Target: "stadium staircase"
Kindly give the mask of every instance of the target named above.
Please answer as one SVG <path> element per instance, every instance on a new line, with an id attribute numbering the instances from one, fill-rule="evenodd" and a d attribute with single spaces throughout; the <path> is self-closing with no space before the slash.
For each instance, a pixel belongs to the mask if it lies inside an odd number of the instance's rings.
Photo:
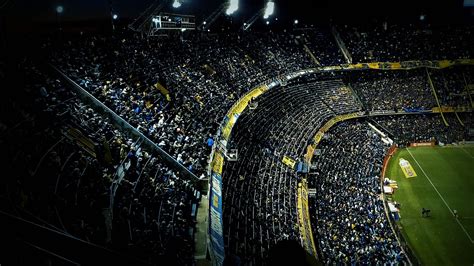
<path id="1" fill-rule="evenodd" d="M 334 26 L 332 26 L 331 29 L 331 31 L 335 39 L 337 44 L 348 64 L 351 64 L 352 62 L 352 57 L 345 45 L 339 34 Z"/>
<path id="2" fill-rule="evenodd" d="M 314 63 L 318 66 L 321 66 L 320 62 L 317 59 L 313 53 L 308 47 L 305 43 L 303 46 L 305 51 L 310 57 Z"/>
<path id="3" fill-rule="evenodd" d="M 454 111 L 455 115 L 459 122 L 463 127 L 465 126 L 463 122 L 460 118 L 458 114 L 458 112 Z"/>
<path id="4" fill-rule="evenodd" d="M 437 95 L 436 90 L 433 84 L 431 77 L 427 68 L 425 68 L 425 69 L 432 92 L 436 100 L 438 108 L 439 108 L 440 114 L 443 120 L 444 123 L 448 128 L 449 124 L 447 122 L 443 113 L 443 111 L 440 104 L 439 99 Z"/>
<path id="5" fill-rule="evenodd" d="M 350 89 L 353 96 L 356 100 L 364 109 L 365 110 L 366 105 L 362 101 L 361 99 L 356 92 L 348 82 L 347 87 Z"/>
<path id="6" fill-rule="evenodd" d="M 465 85 L 465 90 L 468 95 L 470 101 L 471 107 L 472 109 L 474 106 L 471 94 L 471 90 L 470 88 L 474 86 L 474 85 L 470 84 L 468 84 L 464 73 L 463 71 L 463 78 Z"/>

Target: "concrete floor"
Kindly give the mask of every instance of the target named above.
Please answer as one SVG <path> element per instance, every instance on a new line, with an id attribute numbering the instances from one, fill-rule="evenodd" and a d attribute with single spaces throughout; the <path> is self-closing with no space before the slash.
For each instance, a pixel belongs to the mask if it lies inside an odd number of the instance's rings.
<path id="1" fill-rule="evenodd" d="M 195 239 L 195 253 L 196 265 L 201 266 L 206 266 L 211 265 L 211 260 L 206 259 L 207 249 L 207 242 L 208 224 L 209 204 L 209 200 L 207 195 L 202 195 L 197 214 L 197 221 Z"/>

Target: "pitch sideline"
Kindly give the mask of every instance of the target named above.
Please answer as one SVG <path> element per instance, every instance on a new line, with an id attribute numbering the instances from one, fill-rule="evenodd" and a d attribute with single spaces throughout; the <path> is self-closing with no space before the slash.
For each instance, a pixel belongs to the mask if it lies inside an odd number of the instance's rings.
<path id="1" fill-rule="evenodd" d="M 430 183 L 437 193 L 440 198 L 441 198 L 445 205 L 453 216 L 454 216 L 454 214 L 452 210 L 447 203 L 443 197 L 437 189 L 429 177 L 421 166 L 411 152 L 409 148 L 407 148 L 407 150 L 411 157 L 412 157 L 423 173 L 424 175 Z M 474 244 L 474 241 L 464 227 L 460 222 L 458 218 L 455 218 L 455 219 L 466 235 L 472 244 Z"/>

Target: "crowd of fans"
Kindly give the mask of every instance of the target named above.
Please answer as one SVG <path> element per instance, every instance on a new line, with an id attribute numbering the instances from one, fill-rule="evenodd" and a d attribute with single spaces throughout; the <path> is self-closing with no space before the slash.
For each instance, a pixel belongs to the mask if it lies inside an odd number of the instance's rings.
<path id="1" fill-rule="evenodd" d="M 249 89 L 269 79 L 298 70 L 317 66 L 315 59 L 322 65 L 343 64 L 343 56 L 329 29 L 315 28 L 278 31 L 237 33 L 227 32 L 212 34 L 189 32 L 174 34 L 158 39 L 145 39 L 133 33 L 123 32 L 110 37 L 82 36 L 76 40 L 67 42 L 60 52 L 55 51 L 53 62 L 86 89 L 158 144 L 166 151 L 199 177 L 203 178 L 210 151 L 207 140 L 215 134 L 222 118 L 233 103 Z M 354 86 L 370 109 L 415 108 L 430 108 L 435 105 L 424 73 L 417 71 L 407 73 L 363 73 Z M 394 47 L 373 47 L 381 50 L 396 52 Z"/>
<path id="2" fill-rule="evenodd" d="M 434 86 L 437 92 L 437 95 L 440 101 L 441 105 L 454 106 L 460 106 L 464 107 L 468 106 L 472 106 L 471 102 L 472 98 L 469 94 L 470 89 L 467 85 L 472 84 L 471 78 L 472 80 L 472 69 L 469 67 L 454 67 L 450 68 L 441 70 L 430 70 L 430 76 Z"/>
<path id="3" fill-rule="evenodd" d="M 432 141 L 445 144 L 450 144 L 464 140 L 470 139 L 468 130 L 470 126 L 472 126 L 469 115 L 459 115 L 460 122 L 454 113 L 445 113 L 444 116 L 449 126 L 446 126 L 440 114 L 409 115 L 399 116 L 386 116 L 374 117 L 373 120 L 379 125 L 391 136 L 392 136 L 395 142 L 402 145 L 407 145 L 413 142 L 428 142 Z"/>
<path id="4" fill-rule="evenodd" d="M 107 246 L 154 263 L 166 255 L 179 264 L 192 264 L 194 220 L 191 207 L 199 198 L 193 183 L 172 170 L 154 153 L 141 147 L 140 141 L 132 139 L 81 101 L 59 81 L 30 65 L 26 65 L 28 79 L 27 90 L 35 100 L 31 106 L 9 103 L 16 114 L 0 126 L 2 134 L 15 140 L 7 152 L 13 169 L 19 169 L 10 183 L 9 196 L 23 216 L 89 242 Z M 199 177 L 204 179 L 213 140 L 222 119 L 235 101 L 253 87 L 301 69 L 346 63 L 329 29 L 295 29 L 279 32 L 261 32 L 204 34 L 191 32 L 173 34 L 157 39 L 146 39 L 128 31 L 110 36 L 81 36 L 53 49 L 52 63 Z M 301 178 L 280 159 L 287 155 L 297 162 L 302 161 L 308 144 L 322 125 L 333 116 L 360 111 L 413 110 L 431 109 L 437 105 L 425 70 L 395 71 L 370 71 L 348 73 L 319 73 L 312 77 L 305 77 L 271 90 L 257 99 L 258 108 L 244 111 L 233 129 L 229 145 L 238 150 L 238 161 L 224 163 L 223 194 L 225 247 L 229 259 L 236 256 L 245 264 L 261 264 L 267 259 L 268 251 L 281 240 L 299 240 L 295 202 L 297 185 Z M 311 202 L 313 230 L 321 258 L 330 263 L 350 263 L 373 264 L 398 263 L 405 260 L 384 215 L 379 183 L 381 163 L 387 147 L 364 121 L 343 122 L 331 129 L 319 145 L 322 154 L 313 158 L 316 169 L 308 184 L 318 192 Z M 472 41 L 464 29 L 416 29 L 409 26 L 384 25 L 371 29 L 337 28 L 355 62 L 469 58 Z M 374 117 L 373 121 L 392 136 L 397 143 L 433 140 L 447 144 L 467 137 L 473 119 L 471 115 L 446 114 L 448 128 L 438 115 L 415 115 Z M 470 106 L 472 102 L 467 85 L 472 84 L 472 67 L 428 70 L 442 105 Z"/>
<path id="5" fill-rule="evenodd" d="M 438 27 L 426 25 L 404 25 L 390 24 L 386 22 L 382 22 L 363 27 L 346 26 L 339 26 L 338 29 L 342 39 L 350 53 L 354 62 L 395 62 L 417 60 L 436 60 L 470 58 L 473 56 L 471 47 L 474 45 L 472 35 L 472 26 L 460 27 L 452 26 Z"/>
<path id="6" fill-rule="evenodd" d="M 341 102 L 348 100 L 345 104 L 329 107 L 326 102 L 329 94 L 343 86 L 339 79 L 331 81 L 303 83 L 274 88 L 257 99 L 258 107 L 254 110 L 246 110 L 240 117 L 232 132 L 230 147 L 238 149 L 238 160 L 234 162 L 225 162 L 223 173 L 223 206 L 226 255 L 231 258 L 236 256 L 245 264 L 249 263 L 260 264 L 268 258 L 268 252 L 279 242 L 283 240 L 299 240 L 296 207 L 296 195 L 297 185 L 302 177 L 296 175 L 295 169 L 281 162 L 284 155 L 291 158 L 297 163 L 302 161 L 309 141 L 325 121 L 336 115 L 337 107 L 346 108 L 353 102 L 351 97 L 345 97 L 338 98 Z"/>
<path id="7" fill-rule="evenodd" d="M 307 45 L 310 51 L 314 51 L 314 54 L 320 65 L 325 66 L 333 66 L 342 64 L 347 63 L 334 38 L 328 29 L 318 28 L 308 29 L 301 30 L 302 32 L 301 36 Z"/>
<path id="8" fill-rule="evenodd" d="M 428 78 L 424 70 L 415 70 L 403 71 L 388 71 L 390 72 L 377 71 L 355 72 L 350 84 L 366 107 L 370 111 L 392 110 L 413 109 L 430 109 L 436 106 L 436 102 L 428 82 Z"/>
<path id="9" fill-rule="evenodd" d="M 398 264 L 405 260 L 404 256 L 390 227 L 389 222 L 385 214 L 382 200 L 379 196 L 381 192 L 380 179 L 383 159 L 388 146 L 383 143 L 380 138 L 366 123 L 357 121 L 351 121 L 338 124 L 329 131 L 318 146 L 322 153 L 313 158 L 313 164 L 317 167 L 315 171 L 311 173 L 308 182 L 308 187 L 317 189 L 314 198 L 310 198 L 310 212 L 313 229 L 313 233 L 318 244 L 317 248 L 323 260 L 329 263 L 358 264 Z"/>
<path id="10" fill-rule="evenodd" d="M 8 102 L 9 113 L 14 110 L 20 115 L 16 118 L 2 119 L 2 134 L 10 144 L 5 152 L 10 155 L 10 166 L 15 174 L 9 181 L 6 197 L 12 202 L 11 211 L 53 229 L 86 241 L 113 249 L 146 262 L 155 263 L 162 260 L 183 264 L 193 264 L 194 232 L 194 218 L 191 212 L 191 206 L 199 201 L 193 184 L 180 176 L 165 165 L 162 159 L 151 151 L 143 150 L 137 141 L 127 137 L 106 118 L 99 115 L 90 106 L 83 104 L 76 94 L 59 81 L 30 63 L 21 66 L 26 73 L 26 95 L 22 95 L 21 100 Z"/>

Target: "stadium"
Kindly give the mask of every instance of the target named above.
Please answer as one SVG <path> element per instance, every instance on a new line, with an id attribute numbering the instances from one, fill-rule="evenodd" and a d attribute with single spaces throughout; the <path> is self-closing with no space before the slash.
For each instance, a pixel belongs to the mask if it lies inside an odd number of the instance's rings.
<path id="1" fill-rule="evenodd" d="M 0 257 L 0 265 L 378 265 L 474 265 L 474 102 L 474 2 L 469 0 L 444 3 L 403 1 L 389 4 L 371 0 L 363 3 L 338 1 L 236 0 L 62 1 L 0 0 L 0 81 L 1 87 L 0 140 L 3 170 L 0 185 L 0 234 L 4 244 Z"/>

